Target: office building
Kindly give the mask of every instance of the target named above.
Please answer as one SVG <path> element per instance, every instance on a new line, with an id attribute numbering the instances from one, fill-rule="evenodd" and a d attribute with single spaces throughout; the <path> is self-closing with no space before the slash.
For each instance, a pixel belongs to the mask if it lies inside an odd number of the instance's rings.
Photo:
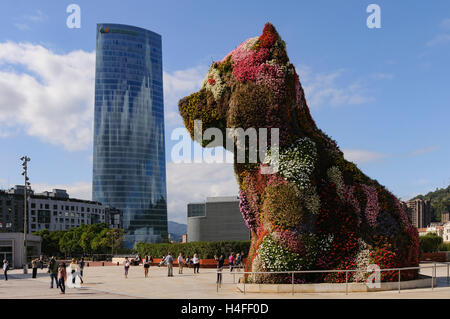
<path id="1" fill-rule="evenodd" d="M 137 242 L 159 242 L 168 240 L 164 130 L 161 35 L 141 28 L 118 24 L 97 24 L 95 91 L 94 138 L 93 167 L 93 200 L 118 209 L 123 212 L 124 244 L 131 249 Z"/>
<path id="2" fill-rule="evenodd" d="M 122 223 L 121 218 L 121 213 L 117 208 L 105 207 L 99 202 L 70 198 L 66 190 L 55 189 L 51 192 L 47 191 L 40 193 L 35 193 L 33 190 L 29 191 L 29 197 L 27 209 L 27 227 L 28 233 L 34 232 L 45 229 L 52 231 L 59 230 L 66 230 L 78 227 L 84 224 L 106 223 L 112 228 L 121 228 Z M 3 232 L 23 232 L 23 205 L 24 201 L 23 186 L 17 185 L 7 191 L 0 191 L 0 201 L 2 210 L 7 213 L 3 216 L 2 229 Z"/>
<path id="3" fill-rule="evenodd" d="M 202 203 L 189 203 L 187 206 L 187 242 L 206 241 L 241 240 L 250 240 L 250 231 L 246 226 L 239 208 L 239 197 L 235 196 L 229 197 L 207 197 L 206 202 Z"/>
<path id="4" fill-rule="evenodd" d="M 22 193 L 18 189 L 17 193 L 11 192 L 4 190 L 0 190 L 0 232 L 6 232 L 10 233 L 19 232 L 23 232 L 24 224 L 24 203 L 23 186 L 21 186 Z"/>
<path id="5" fill-rule="evenodd" d="M 417 228 L 426 228 L 431 222 L 431 213 L 432 215 L 430 202 L 429 200 L 416 199 L 405 202 L 408 217 L 413 225 Z"/>

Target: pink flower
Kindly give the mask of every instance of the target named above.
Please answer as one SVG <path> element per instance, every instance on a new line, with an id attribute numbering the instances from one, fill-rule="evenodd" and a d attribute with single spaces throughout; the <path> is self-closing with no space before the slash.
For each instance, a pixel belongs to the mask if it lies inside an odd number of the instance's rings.
<path id="1" fill-rule="evenodd" d="M 377 191 L 375 187 L 362 184 L 361 186 L 366 195 L 367 201 L 365 212 L 365 215 L 368 222 L 370 226 L 375 227 L 376 225 L 377 217 L 380 209 L 378 201 Z"/>

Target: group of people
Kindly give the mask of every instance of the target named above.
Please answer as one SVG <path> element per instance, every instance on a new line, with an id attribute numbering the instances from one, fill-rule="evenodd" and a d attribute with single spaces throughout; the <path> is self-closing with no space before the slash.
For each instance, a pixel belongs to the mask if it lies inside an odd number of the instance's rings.
<path id="1" fill-rule="evenodd" d="M 177 257 L 178 269 L 178 274 L 183 274 L 183 268 L 186 267 L 190 268 L 193 267 L 194 273 L 199 273 L 200 264 L 200 260 L 197 254 L 194 254 L 192 258 L 183 256 L 183 253 L 179 253 L 179 256 Z M 239 271 L 243 266 L 243 259 L 244 253 L 236 253 L 232 252 L 229 257 L 228 261 L 231 273 L 235 267 Z M 172 255 L 170 251 L 167 256 L 163 256 L 158 266 L 166 265 L 168 270 L 168 277 L 173 277 L 173 267 L 175 258 Z M 147 278 L 149 272 L 150 264 L 153 263 L 153 258 L 150 256 L 145 256 L 142 263 L 144 268 L 144 277 Z M 217 262 L 217 267 L 219 270 L 217 280 L 219 282 L 221 282 L 221 272 L 223 268 L 225 259 L 221 254 L 219 258 L 216 254 L 214 258 Z M 124 274 L 125 278 L 128 278 L 128 273 L 130 267 L 136 259 L 140 259 L 138 255 L 137 257 L 131 260 L 126 256 L 123 263 L 124 265 Z"/>
<path id="2" fill-rule="evenodd" d="M 232 252 L 229 257 L 229 264 L 230 272 L 232 272 L 234 268 L 237 268 L 237 271 L 240 271 L 240 268 L 243 268 L 243 261 L 242 259 L 244 254 L 243 252 L 235 254 L 237 255 L 235 256 L 234 252 Z"/>
<path id="3" fill-rule="evenodd" d="M 54 288 L 53 281 L 57 282 L 56 283 L 56 288 L 60 288 L 61 294 L 65 294 L 65 290 L 66 286 L 65 283 L 67 280 L 67 266 L 65 262 L 57 263 L 55 257 L 52 257 L 49 262 L 48 271 L 51 281 L 50 288 Z M 73 258 L 69 266 L 71 274 L 72 280 L 72 286 L 75 286 L 76 278 L 80 278 L 81 283 L 83 283 L 83 272 L 85 264 L 84 258 L 81 258 L 80 262 Z"/>
<path id="4" fill-rule="evenodd" d="M 239 269 L 243 267 L 243 258 L 244 254 L 243 252 L 235 254 L 232 252 L 229 257 L 229 264 L 230 272 L 232 272 L 234 268 L 237 268 L 239 272 L 241 270 Z M 224 266 L 225 260 L 223 253 L 219 258 L 216 254 L 214 257 L 217 263 L 217 283 L 221 284 L 222 280 L 222 271 Z"/>

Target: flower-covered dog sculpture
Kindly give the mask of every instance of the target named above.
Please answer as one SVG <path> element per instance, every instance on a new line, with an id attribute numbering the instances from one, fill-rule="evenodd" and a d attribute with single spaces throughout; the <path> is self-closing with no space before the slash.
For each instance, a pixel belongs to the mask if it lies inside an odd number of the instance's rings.
<path id="1" fill-rule="evenodd" d="M 368 277 L 367 268 L 372 263 L 383 269 L 418 265 L 418 232 L 411 224 L 399 200 L 384 187 L 364 174 L 352 163 L 346 160 L 334 141 L 317 127 L 309 112 L 304 93 L 294 66 L 290 63 L 284 43 L 273 26 L 267 22 L 261 36 L 249 39 L 226 56 L 223 60 L 212 64 L 200 90 L 179 101 L 179 111 L 190 134 L 194 139 L 194 120 L 201 120 L 203 133 L 207 128 L 216 127 L 225 132 L 225 128 L 279 128 L 279 170 L 272 174 L 261 174 L 261 167 L 270 164 L 270 160 L 253 163 L 235 163 L 235 172 L 240 188 L 240 210 L 251 233 L 251 245 L 245 270 L 257 272 L 328 269 L 358 269 L 348 274 L 348 280 L 364 280 Z M 315 281 L 339 282 L 346 281 L 344 272 L 309 275 L 295 275 L 295 282 Z M 249 280 L 262 283 L 291 282 L 292 277 L 286 274 L 250 275 Z M 398 272 L 391 271 L 380 274 L 383 281 L 398 280 Z M 416 278 L 417 271 L 401 271 L 402 280 Z M 205 147 L 207 141 L 200 141 Z"/>

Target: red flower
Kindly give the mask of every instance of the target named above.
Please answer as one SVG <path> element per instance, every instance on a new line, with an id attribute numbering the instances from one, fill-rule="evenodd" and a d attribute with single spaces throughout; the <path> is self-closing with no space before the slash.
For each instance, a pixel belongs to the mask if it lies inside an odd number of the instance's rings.
<path id="1" fill-rule="evenodd" d="M 211 86 L 213 86 L 215 83 L 216 82 L 214 78 L 209 78 L 208 81 Z"/>

